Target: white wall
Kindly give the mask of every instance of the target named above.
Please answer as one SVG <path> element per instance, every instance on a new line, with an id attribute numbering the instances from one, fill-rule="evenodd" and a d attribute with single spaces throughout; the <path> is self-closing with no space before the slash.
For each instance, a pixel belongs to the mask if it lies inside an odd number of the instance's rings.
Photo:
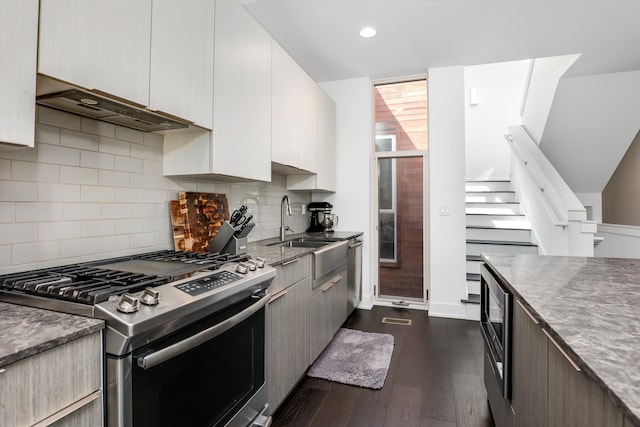
<path id="1" fill-rule="evenodd" d="M 520 124 L 520 110 L 529 69 L 530 60 L 517 61 L 464 67 L 465 81 L 465 102 L 466 178 L 479 180 L 502 179 L 510 179 L 510 150 L 504 136 L 507 132 L 508 126 Z M 478 105 L 470 105 L 470 94 L 471 89 L 475 90 L 478 96 Z"/>
<path id="2" fill-rule="evenodd" d="M 162 176 L 163 151 L 162 137 L 45 108 L 39 106 L 34 147 L 0 152 L 0 273 L 92 260 L 162 249 L 173 249 L 173 242 L 169 206 L 169 200 L 176 200 L 180 191 L 195 191 L 227 194 L 231 210 L 245 202 L 255 217 L 256 227 L 249 236 L 251 241 L 278 236 L 280 223 L 280 201 L 283 194 L 288 194 L 294 209 L 294 217 L 287 217 L 287 224 L 297 231 L 306 229 L 309 217 L 300 213 L 301 204 L 310 202 L 310 192 L 287 192 L 285 176 L 274 174 L 272 183 L 248 183 L 236 184 L 169 178 Z"/>
<path id="3" fill-rule="evenodd" d="M 593 220 L 597 223 L 602 223 L 602 193 L 598 192 L 596 193 L 575 193 L 576 196 L 585 207 L 587 210 L 591 210 L 591 217 L 588 217 L 589 220 Z"/>
<path id="4" fill-rule="evenodd" d="M 575 193 L 601 193 L 640 128 L 640 103 L 637 98 L 640 93 L 640 71 L 566 78 L 560 80 L 540 147 L 545 154 L 567 183 Z"/>
<path id="5" fill-rule="evenodd" d="M 574 62 L 581 56 L 577 54 L 575 55 L 569 55 L 535 59 L 533 63 L 525 96 L 525 100 L 522 111 L 522 123 L 525 127 L 532 138 L 538 144 L 540 144 L 554 98 L 559 80 L 562 76 Z"/>
<path id="6" fill-rule="evenodd" d="M 371 307 L 372 301 L 374 279 L 371 274 L 375 253 L 372 248 L 371 227 L 372 214 L 371 209 L 370 169 L 372 160 L 373 122 L 372 84 L 367 77 L 322 83 L 322 87 L 335 102 L 337 119 L 336 126 L 337 137 L 336 156 L 337 186 L 335 194 L 312 193 L 313 201 L 329 201 L 334 207 L 334 212 L 340 217 L 336 230 L 363 232 L 363 299 L 360 307 Z"/>
<path id="7" fill-rule="evenodd" d="M 466 318 L 465 307 L 459 300 L 466 297 L 466 282 L 465 209 L 465 121 L 464 66 L 429 69 L 428 80 L 429 117 L 430 207 L 430 229 L 431 237 L 430 246 L 431 260 L 429 316 Z M 450 216 L 439 216 L 440 207 L 448 207 Z"/>

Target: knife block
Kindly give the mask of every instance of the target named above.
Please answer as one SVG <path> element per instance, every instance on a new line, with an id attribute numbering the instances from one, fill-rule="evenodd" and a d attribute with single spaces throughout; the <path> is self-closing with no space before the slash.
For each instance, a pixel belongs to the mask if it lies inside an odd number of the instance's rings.
<path id="1" fill-rule="evenodd" d="M 247 254 L 247 246 L 248 244 L 247 237 L 240 238 L 233 236 L 226 246 L 222 251 L 233 255 L 243 254 Z"/>

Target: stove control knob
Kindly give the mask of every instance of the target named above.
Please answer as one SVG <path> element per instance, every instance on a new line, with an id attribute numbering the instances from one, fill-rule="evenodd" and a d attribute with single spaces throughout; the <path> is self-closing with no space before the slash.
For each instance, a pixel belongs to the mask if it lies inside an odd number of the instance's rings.
<path id="1" fill-rule="evenodd" d="M 257 266 L 257 263 L 255 261 L 251 260 L 247 260 L 246 263 L 251 271 L 255 271 Z"/>
<path id="2" fill-rule="evenodd" d="M 133 313 L 139 310 L 139 302 L 138 298 L 133 296 L 129 294 L 124 294 L 121 299 L 117 306 L 117 310 L 124 313 Z"/>
<path id="3" fill-rule="evenodd" d="M 238 273 L 245 274 L 248 272 L 248 265 L 242 262 L 240 263 L 239 263 L 236 269 L 237 274 Z"/>
<path id="4" fill-rule="evenodd" d="M 152 288 L 148 287 L 146 287 L 140 299 L 141 302 L 146 305 L 151 306 L 157 305 L 159 303 L 160 293 Z"/>
<path id="5" fill-rule="evenodd" d="M 254 260 L 258 268 L 264 268 L 266 261 L 265 259 L 260 257 L 256 257 L 255 260 Z"/>

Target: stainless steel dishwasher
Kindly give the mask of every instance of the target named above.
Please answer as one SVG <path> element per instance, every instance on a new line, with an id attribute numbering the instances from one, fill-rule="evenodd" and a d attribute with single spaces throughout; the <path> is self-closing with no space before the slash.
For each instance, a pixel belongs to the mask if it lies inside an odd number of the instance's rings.
<path id="1" fill-rule="evenodd" d="M 358 305 L 361 300 L 362 290 L 362 246 L 363 242 L 359 236 L 348 240 L 347 279 L 347 301 L 348 315 L 351 314 Z"/>

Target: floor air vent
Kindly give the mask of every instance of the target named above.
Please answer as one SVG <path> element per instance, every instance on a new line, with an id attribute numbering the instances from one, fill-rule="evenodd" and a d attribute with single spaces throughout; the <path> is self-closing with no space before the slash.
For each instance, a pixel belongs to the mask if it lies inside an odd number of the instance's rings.
<path id="1" fill-rule="evenodd" d="M 385 317 L 382 319 L 382 323 L 392 324 L 397 325 L 410 326 L 413 320 L 409 319 L 403 319 L 397 318 Z"/>

